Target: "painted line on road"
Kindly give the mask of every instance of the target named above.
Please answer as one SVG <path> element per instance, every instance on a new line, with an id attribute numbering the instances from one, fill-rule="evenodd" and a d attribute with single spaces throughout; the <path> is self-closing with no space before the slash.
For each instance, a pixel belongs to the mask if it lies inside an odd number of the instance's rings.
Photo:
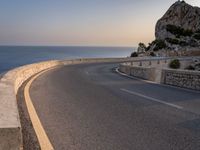
<path id="1" fill-rule="evenodd" d="M 42 150 L 54 150 L 54 149 L 44 129 L 42 125 L 35 109 L 29 94 L 30 87 L 33 81 L 38 77 L 45 72 L 51 70 L 49 69 L 44 71 L 43 71 L 39 73 L 30 80 L 26 85 L 24 89 L 24 93 L 25 99 L 26 104 L 29 115 L 34 129 L 39 142 L 40 146 Z M 51 69 L 53 69 L 52 67 Z"/>
<path id="2" fill-rule="evenodd" d="M 172 103 L 167 102 L 154 98 L 147 96 L 144 95 L 139 93 L 135 92 L 125 89 L 121 88 L 123 89 L 120 89 L 120 90 L 130 94 L 132 94 L 146 99 L 156 102 L 166 105 L 179 109 L 183 109 L 183 107 L 178 105 L 176 105 Z"/>

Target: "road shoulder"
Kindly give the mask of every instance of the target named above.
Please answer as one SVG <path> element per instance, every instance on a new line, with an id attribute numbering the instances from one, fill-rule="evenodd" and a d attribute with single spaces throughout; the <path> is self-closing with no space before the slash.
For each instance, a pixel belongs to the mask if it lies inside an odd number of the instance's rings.
<path id="1" fill-rule="evenodd" d="M 22 129 L 23 143 L 23 149 L 26 150 L 39 150 L 41 149 L 35 132 L 33 128 L 32 122 L 31 122 L 30 118 L 25 101 L 24 96 L 24 88 L 28 81 L 26 81 L 20 88 L 18 93 L 17 96 L 17 101 L 19 112 Z"/>

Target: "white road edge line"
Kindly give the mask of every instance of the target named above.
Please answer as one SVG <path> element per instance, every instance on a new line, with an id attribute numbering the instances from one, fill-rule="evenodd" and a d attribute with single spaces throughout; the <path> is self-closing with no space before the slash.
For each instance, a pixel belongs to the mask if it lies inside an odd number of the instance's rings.
<path id="1" fill-rule="evenodd" d="M 118 66 L 115 70 L 117 73 L 123 76 L 127 77 L 131 79 L 136 79 L 134 80 L 142 81 L 148 83 L 155 84 L 156 85 L 160 85 L 165 87 L 169 87 L 180 90 L 183 90 L 187 92 L 192 92 L 193 93 L 200 94 L 200 92 L 198 91 L 193 90 L 179 87 L 170 85 L 157 83 L 152 81 L 147 80 L 132 76 L 126 74 L 119 71 L 119 70 Z"/>
<path id="2" fill-rule="evenodd" d="M 119 74 L 126 77 L 133 79 L 134 79 L 145 82 L 154 84 L 158 84 L 158 83 L 151 81 L 140 78 L 128 75 L 120 71 L 119 72 L 119 68 L 116 68 L 115 71 Z"/>
<path id="3" fill-rule="evenodd" d="M 120 89 L 120 90 L 128 93 L 131 94 L 141 97 L 142 97 L 149 100 L 160 103 L 166 105 L 179 109 L 183 109 L 183 107 L 181 106 L 176 105 L 172 103 L 166 102 L 158 99 L 143 95 L 143 94 L 138 93 L 125 89 L 121 88 L 123 89 Z"/>
<path id="4" fill-rule="evenodd" d="M 34 129 L 39 142 L 40 146 L 42 150 L 54 150 L 54 149 L 44 129 L 42 125 L 35 109 L 29 94 L 30 87 L 33 81 L 39 76 L 45 72 L 51 70 L 49 69 L 44 71 L 43 71 L 38 74 L 32 78 L 31 79 L 26 85 L 24 89 L 24 93 L 25 99 L 26 104 L 29 115 Z M 51 69 L 53 69 L 52 67 Z"/>

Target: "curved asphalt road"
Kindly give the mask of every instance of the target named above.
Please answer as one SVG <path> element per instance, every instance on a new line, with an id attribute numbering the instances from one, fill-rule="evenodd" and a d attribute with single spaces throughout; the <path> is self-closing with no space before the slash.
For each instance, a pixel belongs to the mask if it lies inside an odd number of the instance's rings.
<path id="1" fill-rule="evenodd" d="M 118 64 L 102 63 L 97 64 L 86 64 L 67 66 L 49 71 L 45 73 L 35 80 L 32 85 L 30 90 L 30 94 L 39 117 L 52 143 L 56 150 L 145 150 L 200 150 L 200 93 L 171 87 L 153 84 L 138 80 L 130 79 L 116 73 L 112 70 Z"/>

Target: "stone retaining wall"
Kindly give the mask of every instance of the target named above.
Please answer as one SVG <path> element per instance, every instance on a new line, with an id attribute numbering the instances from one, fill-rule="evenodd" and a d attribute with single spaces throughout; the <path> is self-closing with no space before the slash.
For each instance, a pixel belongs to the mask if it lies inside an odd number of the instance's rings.
<path id="1" fill-rule="evenodd" d="M 168 84 L 166 85 L 171 85 L 185 88 L 197 90 L 200 90 L 200 73 L 199 71 L 195 71 L 179 70 L 166 69 L 162 70 L 162 76 L 161 83 Z"/>
<path id="2" fill-rule="evenodd" d="M 175 59 L 173 58 L 159 59 L 158 57 L 158 59 L 146 60 L 139 60 L 125 63 L 127 64 L 125 65 L 144 67 L 150 67 L 163 68 L 167 68 L 169 67 L 169 63 L 173 60 Z M 179 58 L 181 64 L 180 69 L 184 69 L 185 68 L 191 63 L 193 59 L 191 58 L 192 59 L 186 58 L 188 59 L 181 58 L 183 59 Z"/>
<path id="3" fill-rule="evenodd" d="M 154 82 L 159 83 L 176 86 L 184 88 L 192 89 L 196 90 L 200 90 L 200 71 L 193 71 L 178 69 L 179 70 L 171 69 L 166 69 L 168 68 L 160 69 L 152 67 L 142 67 L 144 66 L 139 67 L 127 65 L 125 62 L 124 64 L 120 64 L 119 68 L 119 72 L 120 71 L 128 75 L 140 78 L 147 80 L 154 81 Z"/>
<path id="4" fill-rule="evenodd" d="M 121 64 L 119 68 L 119 71 L 131 76 L 137 77 L 143 79 L 153 81 L 155 81 L 156 78 L 155 73 L 155 68 L 151 67 L 142 67 L 130 66 Z"/>

